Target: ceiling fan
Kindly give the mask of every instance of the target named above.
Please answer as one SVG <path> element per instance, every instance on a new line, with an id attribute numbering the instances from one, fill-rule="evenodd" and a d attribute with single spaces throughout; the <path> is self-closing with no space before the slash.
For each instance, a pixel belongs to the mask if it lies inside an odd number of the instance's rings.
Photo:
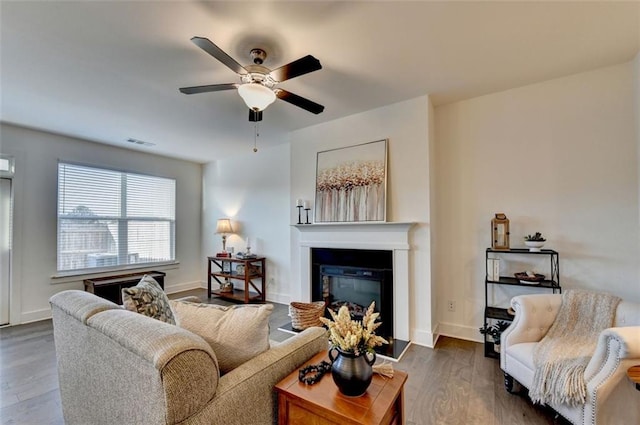
<path id="1" fill-rule="evenodd" d="M 218 84 L 179 88 L 180 92 L 187 94 L 193 94 L 236 89 L 249 108 L 249 121 L 256 122 L 262 120 L 262 111 L 278 98 L 315 114 L 323 112 L 324 106 L 275 86 L 282 82 L 318 70 L 322 68 L 319 60 L 312 56 L 308 55 L 271 71 L 262 64 L 268 55 L 264 50 L 257 48 L 251 49 L 250 54 L 253 61 L 253 65 L 242 66 L 225 52 L 208 39 L 203 37 L 193 37 L 191 41 L 206 52 L 221 62 L 239 75 L 241 83 L 234 83 Z"/>

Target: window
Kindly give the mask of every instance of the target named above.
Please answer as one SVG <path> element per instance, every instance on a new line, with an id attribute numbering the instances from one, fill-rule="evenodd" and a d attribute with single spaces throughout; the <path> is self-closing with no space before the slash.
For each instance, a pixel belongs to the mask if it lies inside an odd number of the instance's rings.
<path id="1" fill-rule="evenodd" d="M 176 180 L 60 162 L 58 166 L 58 238 L 57 265 L 58 271 L 68 271 L 126 265 L 164 262 L 175 260 L 175 181 Z"/>

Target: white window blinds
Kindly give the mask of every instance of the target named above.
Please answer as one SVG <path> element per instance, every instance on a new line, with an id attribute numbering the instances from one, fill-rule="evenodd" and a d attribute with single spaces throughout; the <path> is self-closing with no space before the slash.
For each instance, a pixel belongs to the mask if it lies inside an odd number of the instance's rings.
<path id="1" fill-rule="evenodd" d="M 58 271 L 67 271 L 125 265 L 163 262 L 175 260 L 175 180 L 61 162 L 58 166 L 58 250 L 57 255 Z"/>

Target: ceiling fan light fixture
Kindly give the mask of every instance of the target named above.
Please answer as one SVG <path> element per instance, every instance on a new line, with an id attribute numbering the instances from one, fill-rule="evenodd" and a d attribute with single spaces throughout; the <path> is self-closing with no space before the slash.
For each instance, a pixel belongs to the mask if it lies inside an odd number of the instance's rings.
<path id="1" fill-rule="evenodd" d="M 190 38 L 192 42 L 205 52 L 220 62 L 240 77 L 240 83 L 213 84 L 179 88 L 180 93 L 188 95 L 229 90 L 237 90 L 250 111 L 249 121 L 257 123 L 262 120 L 262 111 L 277 99 L 276 98 L 314 114 L 323 112 L 324 106 L 285 90 L 281 89 L 274 89 L 279 83 L 322 69 L 321 62 L 310 54 L 272 70 L 262 65 L 267 56 L 267 52 L 258 48 L 252 49 L 250 53 L 253 63 L 244 67 L 207 38 L 197 36 Z"/>
<path id="2" fill-rule="evenodd" d="M 248 107 L 252 110 L 257 111 L 262 111 L 277 99 L 274 91 L 263 85 L 258 83 L 246 83 L 238 86 L 238 92 Z"/>

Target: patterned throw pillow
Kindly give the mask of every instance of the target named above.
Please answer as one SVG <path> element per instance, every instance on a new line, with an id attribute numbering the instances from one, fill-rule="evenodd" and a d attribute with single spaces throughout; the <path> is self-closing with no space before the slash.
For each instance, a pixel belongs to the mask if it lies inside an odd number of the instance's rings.
<path id="1" fill-rule="evenodd" d="M 175 313 L 178 326 L 202 337 L 212 348 L 218 360 L 220 371 L 226 373 L 270 348 L 269 339 L 269 317 L 273 309 L 273 305 L 269 304 L 260 305 L 224 306 L 177 301 L 169 301 Z"/>
<path id="2" fill-rule="evenodd" d="M 139 313 L 158 320 L 175 325 L 175 318 L 170 306 L 168 298 L 161 287 L 152 276 L 144 275 L 140 282 L 134 287 L 124 288 L 122 290 L 123 307 L 128 310 Z"/>

